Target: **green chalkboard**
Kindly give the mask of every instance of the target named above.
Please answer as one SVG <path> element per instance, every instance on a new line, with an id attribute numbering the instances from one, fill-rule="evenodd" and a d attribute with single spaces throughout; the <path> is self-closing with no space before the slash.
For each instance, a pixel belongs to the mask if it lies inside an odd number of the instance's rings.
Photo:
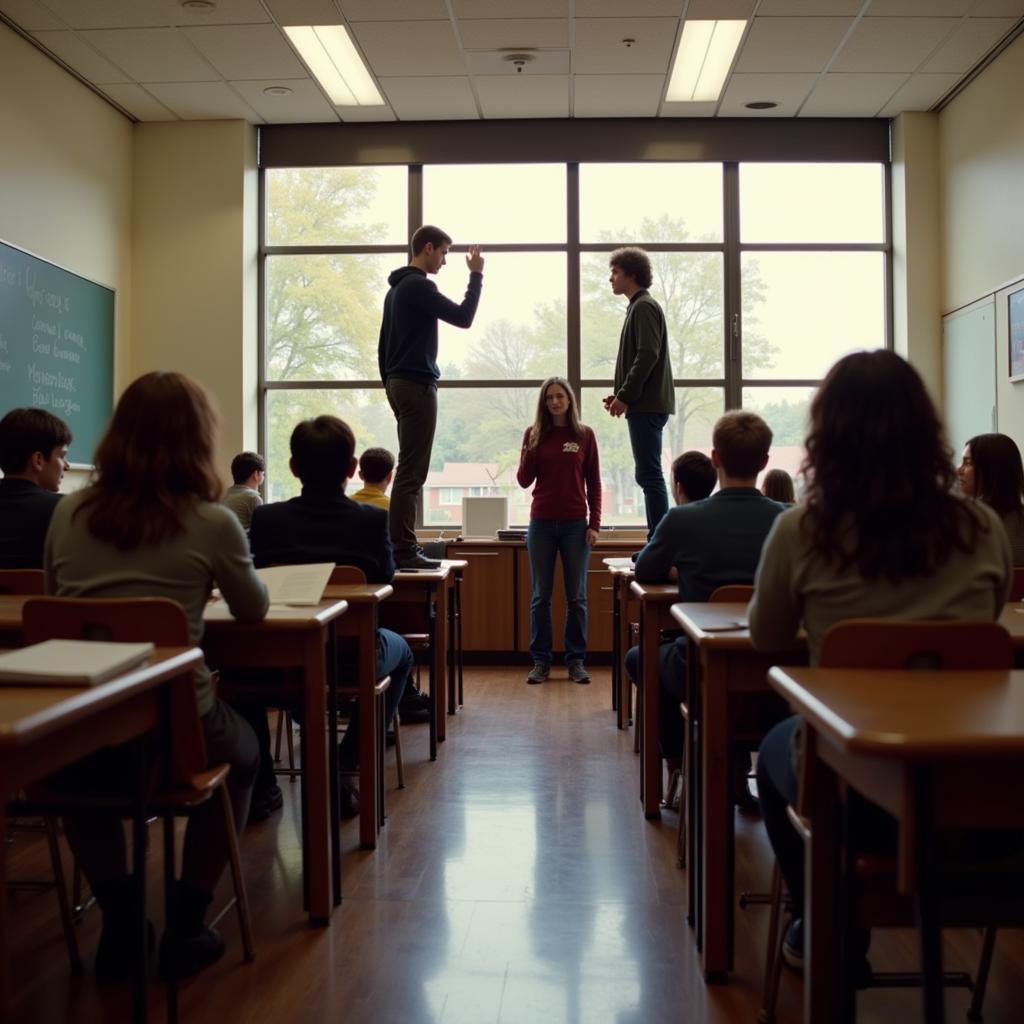
<path id="1" fill-rule="evenodd" d="M 47 409 L 68 423 L 74 437 L 67 456 L 72 463 L 91 464 L 95 448 L 111 416 L 113 396 L 114 291 L 0 241 L 0 415 L 16 406 L 34 406 Z"/>

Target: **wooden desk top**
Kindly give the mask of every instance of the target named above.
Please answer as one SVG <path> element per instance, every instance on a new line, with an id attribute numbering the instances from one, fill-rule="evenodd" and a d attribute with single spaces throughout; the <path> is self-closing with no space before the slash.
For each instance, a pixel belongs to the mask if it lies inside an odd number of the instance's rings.
<path id="1" fill-rule="evenodd" d="M 442 563 L 439 568 L 431 570 L 399 570 L 395 572 L 394 583 L 420 583 L 424 582 L 433 583 L 443 582 L 450 574 L 452 567 L 450 563 Z"/>
<path id="2" fill-rule="evenodd" d="M 324 599 L 343 599 L 353 605 L 364 604 L 378 604 L 393 594 L 393 588 L 391 584 L 367 583 L 359 584 L 328 584 L 324 589 Z"/>
<path id="3" fill-rule="evenodd" d="M 34 742 L 44 739 L 58 728 L 65 728 L 76 720 L 101 712 L 133 694 L 150 688 L 172 676 L 190 672 L 202 661 L 202 652 L 197 648 L 173 647 L 157 647 L 147 663 L 105 682 L 89 687 L 0 686 L 0 753 L 9 754 Z"/>
<path id="4" fill-rule="evenodd" d="M 635 569 L 635 564 L 631 558 L 627 557 L 606 557 L 601 560 L 611 574 L 630 578 L 634 575 Z"/>
<path id="5" fill-rule="evenodd" d="M 828 740 L 849 752 L 901 759 L 938 759 L 1017 755 L 1024 757 L 1024 670 L 952 671 L 880 670 L 792 667 L 773 667 L 769 672 L 769 683 Z"/>
<path id="6" fill-rule="evenodd" d="M 706 644 L 724 648 L 751 649 L 752 643 L 747 622 L 747 604 L 743 602 L 731 603 L 682 602 L 673 604 L 671 614 L 693 641 L 702 645 Z"/>
<path id="7" fill-rule="evenodd" d="M 204 611 L 204 623 L 207 627 L 226 628 L 273 630 L 303 628 L 320 628 L 347 611 L 348 600 L 328 598 L 316 605 L 302 606 L 271 605 L 264 619 L 243 621 L 233 617 L 224 601 L 209 602 Z"/>
<path id="8" fill-rule="evenodd" d="M 634 579 L 631 584 L 631 591 L 642 600 L 657 602 L 669 602 L 678 597 L 678 583 L 642 583 Z"/>

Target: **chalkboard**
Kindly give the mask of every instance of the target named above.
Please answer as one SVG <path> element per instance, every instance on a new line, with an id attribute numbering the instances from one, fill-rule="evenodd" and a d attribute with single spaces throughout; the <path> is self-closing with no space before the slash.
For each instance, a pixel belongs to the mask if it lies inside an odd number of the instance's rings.
<path id="1" fill-rule="evenodd" d="M 34 406 L 46 409 L 67 422 L 73 434 L 68 457 L 72 463 L 91 464 L 95 448 L 111 416 L 113 396 L 114 291 L 0 241 L 0 415 L 16 406 Z"/>
<path id="2" fill-rule="evenodd" d="M 989 298 L 943 318 L 944 401 L 947 436 L 957 460 L 966 441 L 975 435 L 995 431 L 996 425 L 995 309 L 993 298 Z"/>

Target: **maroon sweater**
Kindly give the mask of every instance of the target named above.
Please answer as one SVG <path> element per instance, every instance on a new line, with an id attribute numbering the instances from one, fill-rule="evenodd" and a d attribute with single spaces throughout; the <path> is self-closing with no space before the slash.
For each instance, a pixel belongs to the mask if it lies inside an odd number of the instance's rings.
<path id="1" fill-rule="evenodd" d="M 524 488 L 535 482 L 530 518 L 568 520 L 587 518 L 589 504 L 589 528 L 599 531 L 601 518 L 601 485 L 598 449 L 595 436 L 591 428 L 583 426 L 583 438 L 577 437 L 569 426 L 553 428 L 533 451 L 529 447 L 530 428 L 524 432 L 517 481 Z"/>

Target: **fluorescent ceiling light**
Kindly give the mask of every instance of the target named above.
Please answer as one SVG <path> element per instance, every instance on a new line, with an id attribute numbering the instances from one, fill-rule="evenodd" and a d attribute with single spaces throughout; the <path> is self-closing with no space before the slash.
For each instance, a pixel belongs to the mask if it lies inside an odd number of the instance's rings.
<path id="1" fill-rule="evenodd" d="M 285 26 L 285 31 L 313 74 L 326 91 L 334 104 L 340 106 L 384 106 L 384 101 L 358 53 L 345 26 Z"/>
<path id="2" fill-rule="evenodd" d="M 667 102 L 684 102 L 717 101 L 746 27 L 745 20 L 696 20 L 684 22 L 666 98 Z"/>

